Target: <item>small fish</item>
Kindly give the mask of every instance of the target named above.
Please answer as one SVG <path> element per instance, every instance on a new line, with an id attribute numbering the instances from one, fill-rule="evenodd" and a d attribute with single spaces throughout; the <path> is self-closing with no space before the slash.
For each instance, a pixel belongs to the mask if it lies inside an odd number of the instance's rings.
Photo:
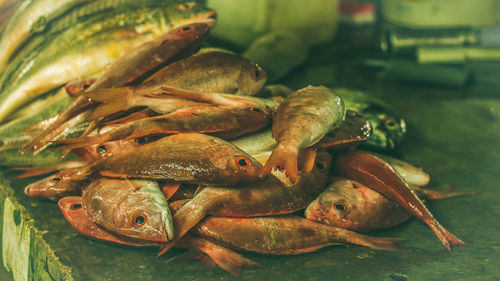
<path id="1" fill-rule="evenodd" d="M 460 246 L 468 246 L 466 244 L 443 227 L 435 218 L 415 192 L 409 185 L 388 163 L 377 157 L 363 152 L 353 150 L 336 154 L 334 158 L 333 166 L 336 173 L 343 177 L 355 180 L 377 191 L 395 201 L 413 215 L 428 225 L 438 238 L 446 249 L 451 251 L 450 243 Z"/>
<path id="2" fill-rule="evenodd" d="M 245 58 L 225 52 L 215 51 L 192 56 L 168 65 L 151 76 L 138 86 L 90 91 L 84 95 L 98 102 L 102 103 L 95 111 L 90 118 L 97 119 L 118 111 L 139 106 L 147 106 L 160 113 L 165 113 L 156 109 L 162 95 L 153 93 L 163 92 L 163 86 L 206 93 L 228 93 L 238 95 L 253 95 L 261 89 L 266 80 L 266 74 L 261 68 Z M 165 103 L 172 103 L 168 99 Z"/>
<path id="3" fill-rule="evenodd" d="M 244 134 L 255 132 L 269 125 L 271 120 L 271 115 L 258 108 L 236 108 L 222 107 L 204 106 L 202 107 L 196 107 L 180 109 L 169 114 L 141 119 L 122 124 L 101 134 L 81 138 L 58 141 L 58 143 L 65 144 L 64 149 L 71 149 L 91 144 L 102 143 L 117 140 L 127 140 L 155 134 L 192 133 L 203 133 L 217 136 L 224 139 L 232 139 Z"/>
<path id="4" fill-rule="evenodd" d="M 345 113 L 345 108 L 341 98 L 332 91 L 325 87 L 321 87 L 308 86 L 288 96 L 283 103 L 279 105 L 277 112 L 273 120 L 272 130 L 273 136 L 278 143 L 271 156 L 265 165 L 263 170 L 264 174 L 268 174 L 274 169 L 278 167 L 285 170 L 286 174 L 292 181 L 296 180 L 298 174 L 297 159 L 300 149 L 308 147 L 320 141 L 323 136 L 334 127 L 338 126 L 344 119 Z"/>
<path id="5" fill-rule="evenodd" d="M 71 180 L 82 180 L 93 174 L 98 174 L 109 177 L 130 178 L 164 179 L 190 183 L 219 185 L 230 186 L 255 181 L 261 178 L 260 176 L 262 165 L 249 155 L 222 139 L 206 135 L 190 133 L 184 133 L 165 137 L 153 142 L 145 144 L 133 150 L 107 157 L 97 161 L 85 167 L 60 171 L 57 175 L 62 181 Z"/>
<path id="6" fill-rule="evenodd" d="M 215 187 L 200 187 L 197 191 L 194 198 L 187 203 L 174 215 L 173 220 L 174 226 L 176 230 L 176 239 L 165 244 L 159 256 L 175 245 L 176 240 L 180 238 L 199 222 L 208 214 L 216 216 L 231 217 L 252 217 L 285 214 L 291 213 L 302 209 L 320 193 L 324 188 L 330 165 L 331 159 L 330 154 L 319 153 L 316 162 L 314 169 L 309 173 L 304 175 L 299 175 L 299 179 L 296 183 L 289 185 L 284 183 L 272 174 L 262 181 L 255 182 L 233 188 Z"/>
<path id="7" fill-rule="evenodd" d="M 368 231 L 392 227 L 402 223 L 410 218 L 411 214 L 401 207 L 395 202 L 387 198 L 370 188 L 358 182 L 343 178 L 333 178 L 331 183 L 327 187 L 314 201 L 309 204 L 305 211 L 305 217 L 310 220 L 320 223 L 357 231 Z M 417 187 L 418 196 L 434 200 L 470 195 L 470 192 L 457 192 L 450 190 L 437 191 Z M 429 192 L 434 195 L 430 198 L 428 196 Z"/>
<path id="8" fill-rule="evenodd" d="M 157 183 L 153 181 L 145 180 L 128 180 L 100 178 L 91 183 L 82 190 L 82 201 L 84 210 L 95 223 L 112 232 L 125 236 L 148 241 L 160 242 L 165 242 L 174 239 L 174 231 L 172 223 L 172 217 L 166 200 Z"/>
<path id="9" fill-rule="evenodd" d="M 64 216 L 74 229 L 81 234 L 87 237 L 98 240 L 132 246 L 159 246 L 159 242 L 147 241 L 118 235 L 108 231 L 100 226 L 94 223 L 86 213 L 83 208 L 83 202 L 81 197 L 72 196 L 63 198 L 58 201 L 58 205 Z M 234 275 L 239 275 L 241 272 L 241 267 L 254 266 L 260 266 L 259 264 L 252 261 L 235 252 L 220 246 L 202 238 L 189 235 L 185 235 L 176 246 L 188 249 L 199 251 L 204 253 L 214 261 L 217 265 Z"/>

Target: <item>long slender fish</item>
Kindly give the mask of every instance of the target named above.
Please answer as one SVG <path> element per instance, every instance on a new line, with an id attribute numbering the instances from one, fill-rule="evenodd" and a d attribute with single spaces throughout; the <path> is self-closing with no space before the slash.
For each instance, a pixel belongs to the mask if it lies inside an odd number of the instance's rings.
<path id="1" fill-rule="evenodd" d="M 276 114 L 273 120 L 272 130 L 273 136 L 278 143 L 271 156 L 264 167 L 264 173 L 267 174 L 278 167 L 285 170 L 286 174 L 292 181 L 296 180 L 298 174 L 297 159 L 300 149 L 313 145 L 319 141 L 323 136 L 335 126 L 339 125 L 344 120 L 345 112 L 345 108 L 341 98 L 332 91 L 324 87 L 320 87 L 308 86 L 289 95 L 279 106 Z"/>
<path id="2" fill-rule="evenodd" d="M 0 73 L 2 73 L 5 68 L 8 61 L 12 55 L 23 42 L 28 39 L 34 30 L 39 29 L 42 24 L 47 22 L 51 19 L 65 12 L 76 5 L 94 0 L 28 0 L 26 1 L 22 1 L 14 13 L 7 22 L 0 41 Z"/>
<path id="3" fill-rule="evenodd" d="M 342 176 L 355 180 L 377 191 L 393 200 L 423 222 L 427 224 L 439 239 L 445 248 L 451 251 L 450 243 L 460 246 L 468 246 L 466 244 L 443 227 L 435 218 L 415 192 L 409 185 L 388 163 L 373 155 L 358 151 L 348 151 L 337 154 L 334 158 L 334 168 L 335 172 Z"/>

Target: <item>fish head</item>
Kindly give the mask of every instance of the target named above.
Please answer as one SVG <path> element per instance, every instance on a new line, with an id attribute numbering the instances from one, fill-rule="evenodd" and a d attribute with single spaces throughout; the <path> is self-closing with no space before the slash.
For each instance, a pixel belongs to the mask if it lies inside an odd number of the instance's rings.
<path id="1" fill-rule="evenodd" d="M 310 220 L 320 223 L 348 229 L 353 229 L 357 223 L 356 219 L 357 203 L 359 199 L 358 193 L 355 192 L 355 187 L 352 181 L 341 178 L 334 178 L 332 182 L 327 187 L 315 200 L 308 205 L 305 211 L 305 217 Z"/>
<path id="2" fill-rule="evenodd" d="M 156 245 L 153 243 L 149 243 L 145 241 L 130 239 L 126 237 L 118 236 L 111 232 L 106 231 L 105 229 L 94 223 L 85 211 L 83 207 L 83 201 L 81 197 L 74 196 L 64 197 L 58 201 L 58 206 L 66 219 L 76 231 L 83 235 L 94 239 L 106 241 L 121 244 L 136 246 Z"/>
<path id="3" fill-rule="evenodd" d="M 246 60 L 241 60 L 241 70 L 238 83 L 239 87 L 239 92 L 235 93 L 236 94 L 254 95 L 260 91 L 263 87 L 267 80 L 267 75 L 265 71 L 258 65 L 250 61 L 245 59 Z"/>
<path id="4" fill-rule="evenodd" d="M 176 27 L 179 26 L 192 23 L 206 23 L 211 27 L 215 25 L 216 18 L 217 16 L 215 11 L 199 3 L 193 1 L 193 2 L 178 3 L 170 6 L 167 12 L 169 17 L 170 22 L 174 24 Z"/>
<path id="5" fill-rule="evenodd" d="M 248 154 L 238 149 L 231 157 L 227 158 L 225 171 L 225 175 L 227 175 L 227 179 L 226 181 L 227 185 L 237 185 L 237 184 L 254 182 L 263 178 L 262 173 L 263 165 L 257 160 Z"/>
<path id="6" fill-rule="evenodd" d="M 103 178 L 95 181 L 87 187 L 82 193 L 85 209 L 93 221 L 108 230 L 118 234 L 136 239 L 162 243 L 170 240 L 174 238 L 174 234 L 172 218 L 167 202 L 157 183 L 153 181 L 145 180 L 137 180 L 107 179 Z"/>
<path id="7" fill-rule="evenodd" d="M 371 146 L 381 150 L 392 150 L 396 148 L 402 140 L 406 132 L 406 124 L 404 119 L 387 113 L 381 112 L 376 113 L 370 113 L 365 115 L 372 125 L 373 131 L 371 136 L 366 143 L 367 146 Z"/>
<path id="8" fill-rule="evenodd" d="M 45 197 L 49 198 L 58 197 L 69 195 L 79 194 L 81 189 L 82 182 L 69 180 L 64 180 L 56 174 L 45 178 L 30 184 L 24 188 L 24 193 L 32 197 Z"/>
<path id="9" fill-rule="evenodd" d="M 67 220 L 77 232 L 85 231 L 86 227 L 85 227 L 90 220 L 83 209 L 83 205 L 82 198 L 78 196 L 70 196 L 61 198 L 58 202 L 58 206 L 64 216 Z"/>

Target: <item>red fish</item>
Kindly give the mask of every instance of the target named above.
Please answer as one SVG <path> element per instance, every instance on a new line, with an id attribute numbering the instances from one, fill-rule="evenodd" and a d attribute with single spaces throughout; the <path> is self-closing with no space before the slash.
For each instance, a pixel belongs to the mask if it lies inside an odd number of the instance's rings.
<path id="1" fill-rule="evenodd" d="M 447 230 L 436 220 L 432 214 L 410 186 L 388 163 L 373 155 L 358 151 L 349 151 L 334 155 L 334 170 L 340 175 L 357 181 L 377 191 L 398 203 L 401 206 L 429 226 L 447 250 L 451 251 L 450 243 L 460 246 L 468 246 L 462 241 Z"/>

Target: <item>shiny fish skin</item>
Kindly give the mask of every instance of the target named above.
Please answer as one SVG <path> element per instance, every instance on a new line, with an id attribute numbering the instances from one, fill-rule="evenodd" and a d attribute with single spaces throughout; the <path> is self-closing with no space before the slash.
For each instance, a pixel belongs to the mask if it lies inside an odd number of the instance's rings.
<path id="1" fill-rule="evenodd" d="M 297 177 L 297 159 L 300 149 L 313 145 L 319 141 L 325 134 L 344 120 L 345 112 L 345 108 L 341 98 L 332 91 L 327 88 L 321 86 L 317 87 L 309 86 L 290 94 L 279 106 L 276 114 L 273 120 L 272 130 L 273 136 L 278 143 L 271 156 L 264 167 L 264 173 L 270 173 L 272 169 L 279 168 L 284 169 L 291 180 L 295 181 Z"/>
<path id="2" fill-rule="evenodd" d="M 158 242 L 165 242 L 174 238 L 174 232 L 170 210 L 164 196 L 156 182 L 147 180 L 129 180 L 100 178 L 87 185 L 82 191 L 83 208 L 92 220 L 97 224 L 112 232 L 137 239 Z"/>
<path id="3" fill-rule="evenodd" d="M 155 40 L 141 45 L 124 55 L 119 59 L 110 65 L 94 83 L 90 86 L 88 90 L 94 90 L 104 87 L 119 87 L 138 78 L 160 64 L 186 56 L 195 51 L 201 43 L 208 30 L 208 23 L 195 23 L 187 25 L 182 25 L 176 28 L 170 26 L 164 27 L 168 32 L 160 36 Z M 81 112 L 85 112 L 87 120 L 92 113 L 91 108 L 95 107 L 94 102 L 86 97 L 82 96 L 77 98 L 73 104 L 65 111 L 55 116 L 52 122 L 43 131 L 38 134 L 27 144 L 23 148 L 22 152 L 24 153 L 33 148 L 35 154 L 40 151 L 43 146 L 54 138 L 49 136 L 50 132 L 59 131 L 65 126 L 65 122 Z M 182 18 L 177 22 L 173 22 L 170 24 L 177 24 L 196 20 L 213 21 L 212 16 L 215 13 L 207 9 L 204 13 L 191 15 L 191 18 Z M 153 58 L 144 59 L 151 54 L 153 54 Z M 162 50 L 166 51 L 158 55 L 154 55 Z M 135 71 L 126 71 L 131 68 Z"/>
<path id="4" fill-rule="evenodd" d="M 216 216 L 231 217 L 249 217 L 286 214 L 294 212 L 302 209 L 320 193 L 324 188 L 330 165 L 331 159 L 329 154 L 320 153 L 318 155 L 315 168 L 308 174 L 299 177 L 298 181 L 290 186 L 282 182 L 276 177 L 272 175 L 261 181 L 239 186 L 238 188 L 228 188 L 212 186 L 202 187 L 197 190 L 195 197 L 186 204 L 174 215 L 173 220 L 176 231 L 176 239 L 178 239 L 194 226 L 208 214 Z M 175 240 L 166 244 L 160 253 L 160 255 L 176 244 Z"/>
<path id="5" fill-rule="evenodd" d="M 281 215 L 280 216 L 249 218 L 236 218 L 208 217 L 203 220 L 193 231 L 201 236 L 231 248 L 266 254 L 278 254 L 282 255 L 297 254 L 301 254 L 314 251 L 327 246 L 346 243 L 364 246 L 374 249 L 390 251 L 401 251 L 395 244 L 405 239 L 373 237 L 363 235 L 344 229 L 316 223 L 295 215 Z"/>
<path id="6" fill-rule="evenodd" d="M 86 167 L 78 169 L 63 170 L 57 174 L 63 180 L 82 180 L 93 174 L 98 174 L 109 177 L 131 178 L 166 179 L 189 183 L 206 184 L 217 184 L 228 186 L 259 180 L 260 176 L 262 165 L 249 155 L 229 143 L 218 138 L 200 134 L 184 133 L 165 137 L 156 141 L 141 146 L 134 150 L 104 158 Z"/>

